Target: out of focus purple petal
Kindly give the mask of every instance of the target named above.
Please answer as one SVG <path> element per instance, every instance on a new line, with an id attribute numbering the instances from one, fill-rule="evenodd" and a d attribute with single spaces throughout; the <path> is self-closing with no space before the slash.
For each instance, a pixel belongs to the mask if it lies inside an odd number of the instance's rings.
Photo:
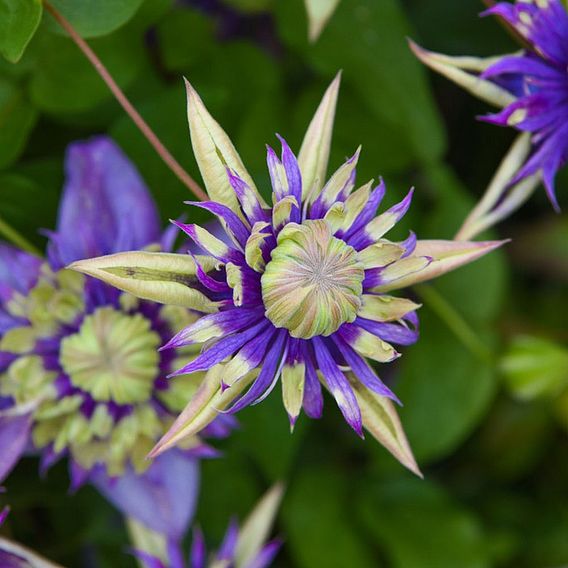
<path id="1" fill-rule="evenodd" d="M 4 480 L 18 461 L 25 450 L 29 440 L 31 425 L 31 413 L 17 414 L 15 408 L 0 412 L 0 483 Z"/>
<path id="2" fill-rule="evenodd" d="M 201 529 L 198 527 L 193 530 L 193 537 L 190 555 L 190 568 L 205 568 L 206 558 L 206 549 L 204 537 Z"/>
<path id="3" fill-rule="evenodd" d="M 125 514 L 133 517 L 155 531 L 174 539 L 182 538 L 194 514 L 199 483 L 199 472 L 197 463 L 178 450 L 172 450 L 158 457 L 144 474 L 138 475 L 130 469 L 122 476 L 111 479 L 101 470 L 97 470 L 90 479 L 104 496 Z"/>
<path id="4" fill-rule="evenodd" d="M 66 156 L 66 179 L 56 232 L 52 234 L 48 251 L 50 260 L 55 269 L 77 260 L 128 250 L 135 250 L 160 240 L 160 223 L 156 207 L 141 177 L 133 165 L 114 142 L 106 137 L 97 137 L 85 142 L 79 142 L 69 145 Z"/>

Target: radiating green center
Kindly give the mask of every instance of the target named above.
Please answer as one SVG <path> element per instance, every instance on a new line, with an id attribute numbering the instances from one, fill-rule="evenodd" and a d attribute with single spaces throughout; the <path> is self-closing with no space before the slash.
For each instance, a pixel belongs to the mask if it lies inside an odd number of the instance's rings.
<path id="1" fill-rule="evenodd" d="M 150 397 L 155 379 L 158 373 L 159 357 L 157 350 L 160 343 L 160 336 L 151 330 L 149 321 L 139 314 L 127 315 L 108 307 L 97 309 L 92 315 L 86 317 L 78 333 L 64 339 L 61 346 L 60 363 L 74 385 L 88 392 L 98 401 L 114 401 L 120 404 L 127 404 L 145 401 Z"/>
<path id="2" fill-rule="evenodd" d="M 279 233 L 277 245 L 261 279 L 263 300 L 266 310 L 266 316 L 276 327 L 288 329 L 293 337 L 308 339 L 320 335 L 327 336 L 334 333 L 344 322 L 353 322 L 361 305 L 362 286 L 364 270 L 355 250 L 343 241 L 332 236 L 329 226 L 325 220 L 306 221 L 301 225 L 290 223 Z"/>

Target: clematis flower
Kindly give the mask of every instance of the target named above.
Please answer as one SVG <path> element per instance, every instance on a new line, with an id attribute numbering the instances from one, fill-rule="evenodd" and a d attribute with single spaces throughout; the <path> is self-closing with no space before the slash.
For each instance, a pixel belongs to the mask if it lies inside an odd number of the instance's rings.
<path id="1" fill-rule="evenodd" d="M 181 306 L 162 306 L 134 298 L 100 282 L 64 269 L 66 264 L 85 257 L 144 247 L 170 249 L 175 236 L 171 229 L 161 236 L 157 210 L 140 176 L 118 147 L 106 137 L 70 145 L 66 158 L 66 182 L 56 231 L 49 234 L 48 257 L 46 262 L 0 243 L 0 474 L 2 481 L 26 450 L 41 454 L 41 469 L 43 473 L 57 460 L 68 457 L 73 490 L 89 481 L 125 514 L 176 541 L 182 538 L 194 511 L 199 475 L 196 457 L 213 454 L 214 450 L 193 436 L 186 444 L 152 463 L 144 457 L 172 422 L 196 387 L 185 381 L 166 381 L 165 376 L 197 355 L 192 348 L 159 353 L 156 349 L 181 326 L 188 325 L 197 318 Z M 207 434 L 217 438 L 228 434 L 235 420 L 227 416 L 213 424 Z"/>
<path id="2" fill-rule="evenodd" d="M 323 406 L 322 385 L 330 391 L 347 422 L 361 437 L 365 426 L 409 468 L 418 471 L 391 400 L 398 400 L 368 361 L 387 364 L 400 356 L 394 345 L 408 345 L 417 340 L 417 304 L 408 298 L 392 295 L 391 291 L 423 281 L 471 261 L 494 249 L 499 243 L 417 241 L 413 233 L 399 243 L 385 237 L 407 211 L 411 203 L 412 191 L 399 203 L 375 216 L 386 191 L 385 184 L 370 181 L 357 188 L 356 172 L 360 148 L 325 182 L 339 77 L 331 84 L 307 131 L 298 159 L 283 138 L 281 157 L 269 146 L 266 158 L 272 186 L 272 207 L 267 206 L 226 134 L 207 111 L 197 93 L 187 84 L 190 129 L 193 147 L 206 187 L 213 201 L 191 204 L 215 214 L 227 233 L 220 239 L 199 225 L 174 222 L 203 252 L 203 256 L 126 253 L 73 263 L 71 267 L 139 296 L 163 302 L 187 301 L 204 316 L 175 335 L 160 351 L 200 344 L 202 350 L 196 358 L 172 373 L 171 377 L 209 371 L 202 385 L 173 427 L 150 455 L 154 456 L 207 425 L 221 411 L 232 414 L 267 397 L 280 380 L 284 405 L 293 428 L 302 407 L 309 417 L 320 418 Z"/>
<path id="3" fill-rule="evenodd" d="M 266 568 L 271 565 L 281 546 L 281 541 L 277 539 L 266 542 L 269 535 L 282 498 L 283 490 L 282 486 L 278 484 L 267 492 L 247 518 L 241 529 L 236 519 L 231 521 L 219 549 L 208 558 L 203 532 L 198 528 L 194 529 L 191 549 L 187 563 L 181 549 L 166 549 L 154 540 L 151 535 L 140 535 L 140 545 L 142 549 L 134 550 L 133 554 L 148 568 L 224 568 Z"/>
<path id="4" fill-rule="evenodd" d="M 532 151 L 509 182 L 513 185 L 536 174 L 541 175 L 549 198 L 555 208 L 559 209 L 555 191 L 555 175 L 568 161 L 568 30 L 568 13 L 565 4 L 559 0 L 519 0 L 515 2 L 499 2 L 482 14 L 501 17 L 522 40 L 523 49 L 520 53 L 487 59 L 468 57 L 450 57 L 426 51 L 412 44 L 416 55 L 425 63 L 479 97 L 503 109 L 499 112 L 482 118 L 482 120 L 502 126 L 511 127 L 530 136 Z M 521 150 L 524 159 L 528 152 Z"/>

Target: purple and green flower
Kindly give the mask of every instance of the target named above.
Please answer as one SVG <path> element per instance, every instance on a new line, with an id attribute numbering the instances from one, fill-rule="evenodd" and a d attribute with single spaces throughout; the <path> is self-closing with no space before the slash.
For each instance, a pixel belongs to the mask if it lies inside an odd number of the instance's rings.
<path id="1" fill-rule="evenodd" d="M 182 539 L 192 516 L 197 495 L 199 473 L 196 458 L 215 454 L 214 450 L 195 437 L 153 463 L 145 458 L 195 390 L 195 385 L 183 380 L 167 381 L 166 376 L 198 355 L 192 347 L 163 352 L 157 350 L 179 328 L 193 323 L 198 317 L 184 308 L 142 301 L 105 284 L 63 268 L 69 263 L 86 257 L 138 248 L 170 250 L 176 235 L 171 229 L 161 235 L 157 209 L 137 171 L 113 142 L 104 137 L 70 145 L 66 158 L 66 181 L 56 232 L 50 232 L 46 261 L 0 242 L 0 480 L 4 479 L 25 452 L 40 453 L 42 473 L 61 458 L 68 458 L 73 490 L 87 482 L 92 483 L 126 515 L 175 541 Z M 214 437 L 225 437 L 233 427 L 234 418 L 222 415 L 204 434 Z"/>
<path id="2" fill-rule="evenodd" d="M 311 418 L 320 418 L 323 410 L 323 387 L 331 393 L 347 422 L 362 437 L 364 427 L 409 468 L 419 473 L 392 402 L 399 399 L 381 379 L 372 363 L 389 363 L 401 356 L 395 345 L 410 345 L 418 339 L 417 302 L 392 292 L 427 280 L 479 258 L 501 244 L 491 242 L 417 241 L 413 233 L 400 242 L 386 238 L 411 205 L 412 191 L 399 203 L 376 215 L 386 192 L 385 182 L 356 184 L 356 171 L 360 148 L 328 179 L 326 175 L 339 82 L 338 76 L 328 89 L 307 130 L 297 158 L 281 136 L 281 155 L 268 147 L 267 162 L 271 182 L 272 206 L 265 202 L 226 133 L 210 115 L 195 90 L 187 83 L 189 124 L 194 152 L 211 201 L 190 203 L 215 215 L 223 228 L 222 234 L 213 234 L 199 224 L 174 222 L 201 251 L 202 255 L 143 252 L 121 253 L 73 263 L 70 268 L 97 278 L 141 298 L 188 307 L 202 315 L 180 331 L 161 348 L 161 353 L 180 348 L 200 348 L 199 355 L 170 374 L 170 378 L 207 372 L 205 379 L 188 377 L 189 382 L 202 384 L 176 422 L 150 455 L 155 456 L 204 428 L 220 413 L 228 416 L 265 399 L 280 382 L 284 406 L 293 427 L 302 409 Z"/>
<path id="3" fill-rule="evenodd" d="M 472 57 L 451 57 L 427 51 L 413 44 L 413 49 L 419 58 L 431 68 L 444 75 L 480 98 L 502 109 L 499 113 L 483 117 L 482 120 L 502 126 L 512 127 L 526 135 L 531 144 L 519 146 L 513 157 L 516 163 L 516 170 L 507 182 L 508 188 L 535 175 L 541 177 L 550 200 L 555 208 L 559 209 L 555 188 L 556 173 L 568 162 L 568 11 L 566 5 L 560 0 L 518 0 L 514 2 L 499 2 L 483 13 L 500 17 L 521 41 L 523 50 L 515 54 L 483 59 Z"/>

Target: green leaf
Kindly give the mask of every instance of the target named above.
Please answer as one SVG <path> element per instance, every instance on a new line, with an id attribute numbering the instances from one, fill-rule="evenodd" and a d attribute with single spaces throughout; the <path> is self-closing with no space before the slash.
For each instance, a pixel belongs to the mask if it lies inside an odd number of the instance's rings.
<path id="1" fill-rule="evenodd" d="M 0 0 L 0 53 L 12 63 L 16 63 L 21 57 L 26 47 L 33 36 L 40 22 L 42 14 L 42 4 L 41 0 Z"/>
<path id="2" fill-rule="evenodd" d="M 508 350 L 503 357 L 501 365 L 508 387 L 514 396 L 522 400 L 530 400 L 557 395 L 568 386 L 568 349 L 549 340 L 542 338 L 530 336 L 519 336 L 514 338 Z"/>
<path id="3" fill-rule="evenodd" d="M 4 168 L 16 160 L 24 149 L 28 137 L 37 119 L 37 112 L 29 102 L 20 88 L 0 76 L 0 168 Z"/>
<path id="4" fill-rule="evenodd" d="M 30 95 L 34 104 L 42 110 L 54 114 L 76 114 L 90 110 L 103 102 L 112 98 L 112 93 L 79 49 L 69 39 L 44 33 L 38 40 L 36 69 L 31 78 L 30 85 Z M 125 88 L 136 78 L 144 63 L 144 48 L 135 34 L 122 32 L 103 38 L 93 40 L 90 45 L 121 88 Z"/>
<path id="5" fill-rule="evenodd" d="M 404 13 L 397 0 L 384 0 L 373 2 L 362 0 L 343 0 L 316 45 L 309 46 L 303 36 L 304 32 L 297 23 L 300 15 L 293 2 L 279 3 L 278 10 L 279 23 L 283 37 L 322 73 L 330 77 L 343 68 L 344 83 L 352 86 L 371 111 L 367 119 L 375 124 L 377 136 L 382 136 L 381 128 L 383 124 L 390 129 L 400 130 L 404 135 L 414 159 L 429 163 L 439 159 L 443 154 L 445 146 L 445 136 L 425 79 L 426 74 L 408 48 L 406 37 L 412 33 Z M 338 114 L 342 112 L 340 99 Z"/>
<path id="6" fill-rule="evenodd" d="M 282 515 L 285 528 L 284 532 L 290 554 L 293 560 L 292 565 L 298 568 L 312 568 L 318 566 L 329 568 L 364 567 L 378 567 L 376 560 L 351 521 L 350 500 L 349 489 L 352 483 L 339 474 L 340 469 L 332 468 L 328 463 L 328 468 L 302 470 L 288 490 L 284 502 Z M 376 515 L 382 515 L 382 511 L 376 511 Z"/>
<path id="7" fill-rule="evenodd" d="M 144 0 L 80 0 L 50 0 L 53 5 L 71 24 L 83 38 L 91 38 L 106 35 L 118 29 L 130 20 L 135 14 Z M 49 23 L 51 29 L 60 33 L 65 33 L 57 23 L 50 18 Z"/>
<path id="8" fill-rule="evenodd" d="M 362 518 L 371 532 L 386 551 L 392 568 L 485 568 L 490 566 L 483 534 L 477 519 L 454 503 L 442 489 L 431 483 L 412 480 L 398 480 L 393 482 L 380 484 L 366 484 L 359 501 Z"/>
<path id="9" fill-rule="evenodd" d="M 39 234 L 39 228 L 46 228 L 50 229 L 54 227 L 58 202 L 60 182 L 60 164 L 50 161 L 36 164 L 32 168 L 27 168 L 20 173 L 7 172 L 0 175 L 0 211 L 3 219 L 23 235 L 27 239 L 38 245 L 45 241 Z M 40 202 L 42 207 L 37 207 Z"/>
<path id="10" fill-rule="evenodd" d="M 422 467 L 428 461 L 440 458 L 452 452 L 473 430 L 488 410 L 496 390 L 495 371 L 492 366 L 474 355 L 457 339 L 446 325 L 425 306 L 420 310 L 421 326 L 421 338 L 417 344 L 404 349 L 401 361 L 401 371 L 395 391 L 404 404 L 400 412 L 402 422 L 417 461 Z"/>

